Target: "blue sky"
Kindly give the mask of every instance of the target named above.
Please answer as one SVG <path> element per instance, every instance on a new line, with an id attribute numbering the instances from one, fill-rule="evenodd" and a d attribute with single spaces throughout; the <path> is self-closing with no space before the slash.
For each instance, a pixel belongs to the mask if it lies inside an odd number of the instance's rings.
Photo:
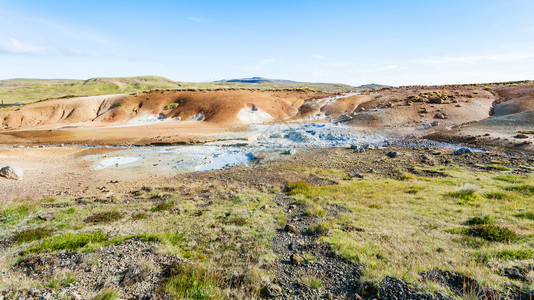
<path id="1" fill-rule="evenodd" d="M 338 82 L 356 85 L 374 82 L 395 85 L 464 83 L 534 79 L 534 0 L 496 0 L 355 1 L 277 1 L 138 1 L 134 0 L 8 1 L 0 0 L 0 79 L 21 77 L 36 78 L 71 78 L 86 79 L 91 77 L 110 76 L 159 75 L 178 81 L 201 81 L 258 76 L 316 82 Z"/>

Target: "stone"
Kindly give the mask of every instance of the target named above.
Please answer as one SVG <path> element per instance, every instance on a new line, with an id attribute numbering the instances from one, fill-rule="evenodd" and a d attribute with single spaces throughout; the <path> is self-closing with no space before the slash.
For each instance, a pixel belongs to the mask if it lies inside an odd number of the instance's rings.
<path id="1" fill-rule="evenodd" d="M 441 98 L 432 98 L 434 99 L 430 99 L 429 102 L 436 104 L 443 104 L 444 102 L 445 101 Z"/>
<path id="2" fill-rule="evenodd" d="M 355 294 L 351 297 L 350 298 L 350 299 L 355 300 L 363 300 L 363 299 L 359 294 Z"/>
<path id="3" fill-rule="evenodd" d="M 289 149 L 285 151 L 282 153 L 288 155 L 293 155 L 297 153 L 296 149 Z"/>
<path id="4" fill-rule="evenodd" d="M 472 152 L 472 150 L 468 148 L 462 147 L 464 148 L 461 148 L 453 152 L 454 155 L 460 155 L 471 154 Z"/>
<path id="5" fill-rule="evenodd" d="M 295 243 L 290 243 L 288 247 L 289 250 L 291 251 L 295 251 L 299 249 L 298 245 Z"/>
<path id="6" fill-rule="evenodd" d="M 297 232 L 297 228 L 293 225 L 287 224 L 284 229 L 286 232 L 295 233 Z"/>
<path id="7" fill-rule="evenodd" d="M 359 153 L 360 153 L 365 151 L 364 147 L 363 147 L 360 145 L 351 145 L 351 149 L 355 150 L 353 151 Z"/>
<path id="8" fill-rule="evenodd" d="M 434 118 L 439 119 L 445 119 L 447 118 L 446 115 L 440 112 L 436 113 L 434 116 Z"/>
<path id="9" fill-rule="evenodd" d="M 432 125 L 434 127 L 439 125 L 440 123 L 438 121 L 434 121 L 431 123 L 431 127 Z"/>
<path id="10" fill-rule="evenodd" d="M 262 291 L 262 296 L 264 296 L 266 298 L 278 298 L 282 296 L 282 288 L 279 286 L 275 284 L 269 284 L 263 288 Z"/>
<path id="11" fill-rule="evenodd" d="M 396 151 L 391 151 L 386 154 L 386 155 L 391 158 L 394 158 L 398 156 L 400 154 Z"/>
<path id="12" fill-rule="evenodd" d="M 264 210 L 269 209 L 269 205 L 264 205 L 259 208 L 262 210 Z"/>
<path id="13" fill-rule="evenodd" d="M 525 139 L 529 138 L 529 136 L 525 134 L 519 134 L 514 137 L 520 139 Z"/>
<path id="14" fill-rule="evenodd" d="M 355 173 L 351 176 L 355 178 L 360 178 L 360 179 L 365 177 L 361 174 L 359 173 Z"/>
<path id="15" fill-rule="evenodd" d="M 147 279 L 147 275 L 143 272 L 139 266 L 131 266 L 125 271 L 123 276 L 120 281 L 120 286 L 130 286 L 136 283 L 141 282 Z"/>
<path id="16" fill-rule="evenodd" d="M 23 178 L 24 174 L 24 170 L 20 168 L 13 166 L 7 166 L 1 169 L 0 170 L 0 175 L 1 177 L 5 177 L 7 179 L 16 180 L 20 180 Z"/>
<path id="17" fill-rule="evenodd" d="M 45 221 L 50 221 L 56 218 L 55 214 L 52 212 L 49 213 L 46 213 L 38 215 L 38 219 Z"/>
<path id="18" fill-rule="evenodd" d="M 292 264 L 297 265 L 303 262 L 304 262 L 304 258 L 302 258 L 299 254 L 295 253 L 296 254 L 291 255 L 290 260 Z"/>

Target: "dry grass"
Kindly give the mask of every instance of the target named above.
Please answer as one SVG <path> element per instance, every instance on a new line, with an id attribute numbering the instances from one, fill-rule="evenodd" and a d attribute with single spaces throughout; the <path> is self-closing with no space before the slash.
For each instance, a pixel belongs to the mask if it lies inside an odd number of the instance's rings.
<path id="1" fill-rule="evenodd" d="M 343 181 L 340 185 L 314 186 L 303 182 L 289 183 L 289 192 L 295 199 L 310 203 L 318 202 L 342 205 L 353 211 L 340 215 L 322 240 L 332 244 L 338 253 L 354 261 L 366 264 L 365 277 L 377 281 L 386 276 L 401 278 L 413 283 L 419 283 L 419 271 L 434 269 L 456 270 L 481 281 L 484 286 L 503 288 L 509 280 L 498 275 L 498 271 L 487 264 L 497 265 L 510 260 L 532 261 L 534 257 L 531 248 L 534 243 L 534 223 L 523 210 L 532 210 L 534 206 L 531 195 L 531 188 L 534 176 L 519 176 L 508 173 L 492 178 L 491 173 L 482 173 L 455 168 L 442 168 L 438 170 L 449 175 L 448 179 L 420 177 L 404 177 L 400 181 L 369 176 L 359 181 Z M 364 232 L 346 232 L 341 229 L 347 225 L 362 228 Z M 524 286 L 529 284 L 519 283 Z"/>

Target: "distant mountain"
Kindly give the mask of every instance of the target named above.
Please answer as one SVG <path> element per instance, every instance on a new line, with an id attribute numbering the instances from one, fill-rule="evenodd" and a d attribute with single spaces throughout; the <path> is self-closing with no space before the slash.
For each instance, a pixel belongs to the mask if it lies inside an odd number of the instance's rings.
<path id="1" fill-rule="evenodd" d="M 359 89 L 376 89 L 387 88 L 391 86 L 378 84 L 372 83 L 371 84 L 367 84 L 358 86 Z"/>
<path id="2" fill-rule="evenodd" d="M 227 80 L 223 80 L 215 81 L 216 82 L 239 83 L 300 83 L 296 81 L 295 81 L 279 79 L 272 79 L 260 77 L 253 77 L 251 78 L 231 79 Z"/>

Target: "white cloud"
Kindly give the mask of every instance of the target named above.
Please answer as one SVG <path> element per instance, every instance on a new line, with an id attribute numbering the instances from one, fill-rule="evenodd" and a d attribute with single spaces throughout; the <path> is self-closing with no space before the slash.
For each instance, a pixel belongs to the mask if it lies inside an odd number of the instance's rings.
<path id="1" fill-rule="evenodd" d="M 209 20 L 203 19 L 204 18 L 193 17 L 189 17 L 188 19 L 195 22 L 200 23 L 209 23 Z"/>
<path id="2" fill-rule="evenodd" d="M 448 56 L 432 57 L 416 60 L 416 62 L 433 65 L 462 63 L 463 64 L 472 64 L 485 61 L 488 62 L 518 62 L 526 60 L 534 57 L 534 53 L 509 53 L 507 54 L 486 55 L 470 56 Z"/>
<path id="3" fill-rule="evenodd" d="M 26 43 L 20 41 L 14 38 L 8 38 L 7 41 L 3 41 L 0 45 L 0 52 L 9 54 L 24 55 L 46 55 L 48 52 L 47 48 Z"/>
<path id="4" fill-rule="evenodd" d="M 314 55 L 310 55 L 310 57 L 315 59 L 322 60 L 327 60 L 328 58 L 324 56 L 315 54 Z"/>
<path id="5" fill-rule="evenodd" d="M 254 65 L 244 66 L 240 67 L 241 69 L 248 70 L 256 70 L 260 69 L 265 66 L 269 64 L 271 64 L 276 62 L 278 61 L 274 58 L 266 58 L 258 61 L 258 63 Z"/>

